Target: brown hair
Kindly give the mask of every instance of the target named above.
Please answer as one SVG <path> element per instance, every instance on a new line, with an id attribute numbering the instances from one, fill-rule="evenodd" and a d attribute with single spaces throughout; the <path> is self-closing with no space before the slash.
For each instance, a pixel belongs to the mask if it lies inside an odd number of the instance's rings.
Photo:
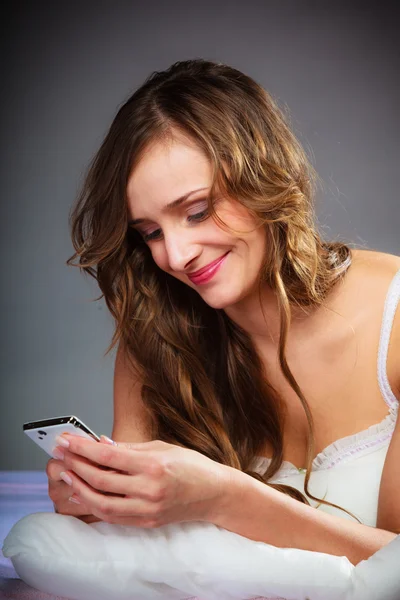
<path id="1" fill-rule="evenodd" d="M 177 130 L 192 139 L 209 158 L 213 171 L 209 208 L 213 218 L 224 227 L 214 208 L 214 199 L 221 190 L 244 205 L 264 228 L 269 239 L 268 250 L 260 277 L 260 286 L 266 282 L 276 292 L 280 314 L 279 362 L 284 375 L 303 405 L 309 426 L 305 492 L 313 499 L 341 508 L 310 494 L 308 486 L 314 449 L 314 424 L 308 404 L 289 368 L 285 355 L 292 306 L 319 306 L 351 265 L 351 249 L 345 244 L 324 242 L 317 230 L 313 198 L 318 177 L 273 97 L 250 77 L 227 65 L 197 59 L 175 63 L 165 71 L 152 73 L 119 110 L 88 171 L 80 194 L 70 216 L 72 238 L 75 252 L 66 264 L 78 267 L 96 279 L 116 325 L 111 344 L 106 354 L 119 342 L 123 345 L 135 371 L 143 382 L 142 397 L 152 419 L 154 438 L 196 450 L 216 461 L 241 470 L 264 482 L 277 472 L 283 461 L 283 403 L 275 389 L 270 385 L 261 359 L 249 335 L 221 310 L 209 307 L 195 290 L 158 268 L 140 234 L 128 226 L 126 189 L 129 176 L 151 144 L 158 142 L 168 143 Z M 273 457 L 264 477 L 251 470 L 252 462 L 267 440 L 273 448 Z M 269 483 L 275 488 L 305 503 L 308 499 L 294 487 Z"/>

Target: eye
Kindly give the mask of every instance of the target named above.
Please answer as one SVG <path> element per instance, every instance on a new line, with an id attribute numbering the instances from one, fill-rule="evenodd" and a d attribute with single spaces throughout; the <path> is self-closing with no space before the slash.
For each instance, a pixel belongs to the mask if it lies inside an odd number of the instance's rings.
<path id="1" fill-rule="evenodd" d="M 200 212 L 196 213 L 192 215 L 189 215 L 187 220 L 190 222 L 195 221 L 201 221 L 205 219 L 209 216 L 209 213 L 208 208 Z"/>
<path id="2" fill-rule="evenodd" d="M 200 222 L 208 218 L 209 214 L 208 207 L 201 211 L 187 216 L 187 221 L 190 223 L 196 222 Z M 147 242 L 156 240 L 161 239 L 162 233 L 161 229 L 159 228 L 148 234 L 141 233 L 144 242 L 148 243 Z"/>
<path id="3" fill-rule="evenodd" d="M 146 242 L 157 239 L 160 235 L 161 233 L 161 229 L 157 229 L 149 234 L 141 234 L 144 241 Z"/>

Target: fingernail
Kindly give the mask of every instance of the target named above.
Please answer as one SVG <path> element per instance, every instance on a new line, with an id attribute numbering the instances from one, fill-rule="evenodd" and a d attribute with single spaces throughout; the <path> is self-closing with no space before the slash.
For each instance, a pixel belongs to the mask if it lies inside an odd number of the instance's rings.
<path id="1" fill-rule="evenodd" d="M 66 483 L 69 485 L 72 485 L 72 480 L 70 476 L 66 473 L 65 472 L 61 472 L 60 474 L 60 478 Z"/>
<path id="2" fill-rule="evenodd" d="M 57 436 L 56 439 L 57 444 L 66 448 L 68 448 L 70 444 L 68 440 L 65 439 L 65 437 L 59 436 Z"/>
<path id="3" fill-rule="evenodd" d="M 81 504 L 81 502 L 76 496 L 72 496 L 68 498 L 69 501 L 73 503 L 80 504 Z"/>
<path id="4" fill-rule="evenodd" d="M 64 460 L 64 453 L 60 448 L 56 447 L 53 451 L 53 457 L 57 459 Z"/>
<path id="5" fill-rule="evenodd" d="M 115 445 L 115 442 L 107 436 L 103 434 L 100 437 L 100 439 L 106 443 L 110 444 Z"/>

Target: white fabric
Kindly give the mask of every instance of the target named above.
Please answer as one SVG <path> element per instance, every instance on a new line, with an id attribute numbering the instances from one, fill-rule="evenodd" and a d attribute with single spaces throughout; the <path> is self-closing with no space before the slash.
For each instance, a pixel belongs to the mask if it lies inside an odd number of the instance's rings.
<path id="1" fill-rule="evenodd" d="M 42 591 L 76 600 L 119 600 L 146 599 L 183 600 L 195 596 L 202 600 L 242 600 L 261 596 L 271 598 L 282 597 L 289 600 L 377 600 L 397 600 L 400 596 L 400 579 L 398 575 L 398 557 L 400 553 L 400 536 L 367 560 L 354 567 L 347 558 L 295 549 L 283 549 L 251 540 L 207 523 L 190 522 L 167 525 L 154 530 L 108 524 L 103 522 L 88 525 L 73 517 L 51 513 L 36 513 L 23 518 L 13 528 L 5 540 L 3 550 L 5 556 L 10 557 L 17 573 L 28 584 Z"/>
<path id="2" fill-rule="evenodd" d="M 151 530 L 100 523 L 86 524 L 73 517 L 50 513 L 36 513 L 23 518 L 12 529 L 4 542 L 3 553 L 12 560 L 15 570 L 25 582 L 43 591 L 77 600 L 124 600 L 156 598 L 182 600 L 195 596 L 204 600 L 243 600 L 258 596 L 300 600 L 398 600 L 400 596 L 400 579 L 398 567 L 400 552 L 400 535 L 367 560 L 354 567 L 347 558 L 295 549 L 284 549 L 253 541 L 207 523 L 178 523 Z M 378 357 L 378 381 L 389 411 L 384 421 L 353 436 L 345 437 L 329 446 L 314 459 L 309 491 L 353 512 L 367 525 L 375 526 L 381 473 L 398 413 L 398 402 L 389 385 L 386 372 L 387 352 L 394 315 L 400 296 L 400 269 L 390 285 L 385 304 Z M 286 483 L 304 491 L 304 473 L 286 461 L 270 481 Z M 265 473 L 269 459 L 256 456 L 253 467 L 260 473 Z M 318 509 L 339 514 L 343 518 L 352 518 L 342 511 L 322 505 Z"/>

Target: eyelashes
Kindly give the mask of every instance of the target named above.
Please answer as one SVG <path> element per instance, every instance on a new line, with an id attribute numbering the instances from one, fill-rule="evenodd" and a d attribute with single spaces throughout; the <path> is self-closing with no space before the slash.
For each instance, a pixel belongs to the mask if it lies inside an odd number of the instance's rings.
<path id="1" fill-rule="evenodd" d="M 162 230 L 158 229 L 156 230 L 150 234 L 144 235 L 146 234 L 141 234 L 143 241 L 147 242 L 153 240 L 158 239 L 156 238 L 160 235 L 161 231 Z"/>
<path id="2" fill-rule="evenodd" d="M 206 209 L 202 211 L 194 214 L 193 215 L 189 215 L 187 220 L 190 222 L 195 221 L 193 222 L 202 221 L 209 216 L 209 212 L 208 209 Z"/>
<path id="3" fill-rule="evenodd" d="M 187 220 L 190 223 L 196 223 L 201 222 L 208 218 L 209 214 L 208 208 L 204 210 L 199 212 L 191 215 L 188 215 Z M 148 243 L 147 242 L 161 239 L 162 233 L 161 229 L 157 229 L 149 234 L 140 233 L 144 242 Z"/>

